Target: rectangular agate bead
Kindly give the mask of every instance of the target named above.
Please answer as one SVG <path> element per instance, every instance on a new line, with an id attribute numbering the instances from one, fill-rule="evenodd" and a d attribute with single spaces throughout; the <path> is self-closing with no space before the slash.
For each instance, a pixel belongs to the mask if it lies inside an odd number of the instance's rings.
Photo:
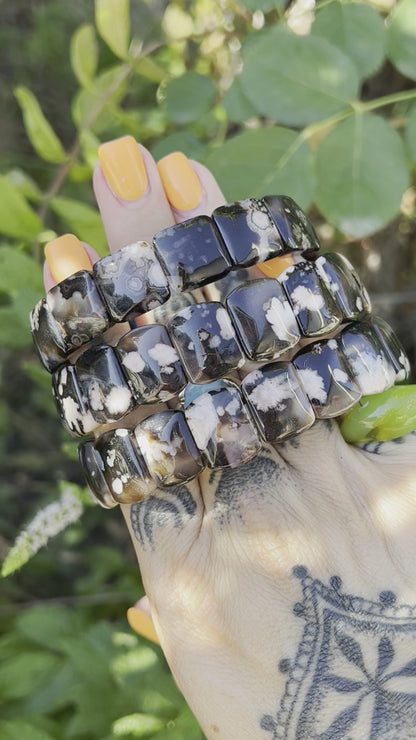
<path id="1" fill-rule="evenodd" d="M 319 241 L 315 230 L 311 222 L 302 209 L 297 205 L 293 199 L 287 196 L 264 196 L 263 200 L 267 207 L 272 219 L 276 226 L 280 235 L 284 248 L 285 253 L 297 251 L 304 253 L 316 252 L 320 247 Z"/>
<path id="2" fill-rule="evenodd" d="M 278 362 L 268 364 L 246 376 L 242 382 L 242 390 L 247 403 L 264 440 L 272 444 L 281 442 L 308 429 L 315 422 L 315 416 L 310 402 L 299 380 L 295 369 L 290 362 Z"/>
<path id="3" fill-rule="evenodd" d="M 96 503 L 107 509 L 113 508 L 119 504 L 112 495 L 107 483 L 104 473 L 105 468 L 100 454 L 95 448 L 94 444 L 89 441 L 79 446 L 78 450 L 79 460 L 89 489 L 92 496 Z"/>
<path id="4" fill-rule="evenodd" d="M 52 372 L 66 360 L 66 344 L 64 340 L 58 323 L 54 318 L 49 308 L 45 298 L 42 298 L 36 305 L 30 314 L 30 320 L 32 336 L 35 348 L 42 364 L 48 372 Z"/>
<path id="5" fill-rule="evenodd" d="M 279 278 L 290 303 L 304 337 L 318 337 L 331 332 L 341 323 L 342 315 L 332 296 L 311 263 L 300 263 L 288 268 Z"/>
<path id="6" fill-rule="evenodd" d="M 188 386 L 185 390 L 184 403 L 185 415 L 195 441 L 209 468 L 218 468 L 235 467 L 249 460 L 260 451 L 261 444 L 252 421 L 242 402 L 242 398 L 238 387 L 230 381 L 222 380 L 200 386 Z"/>
<path id="7" fill-rule="evenodd" d="M 79 385 L 76 369 L 73 365 L 67 364 L 55 371 L 52 377 L 52 385 L 53 393 L 57 409 L 61 420 L 65 428 L 72 434 L 83 436 L 92 432 L 98 425 L 97 421 L 93 417 Z"/>
<path id="8" fill-rule="evenodd" d="M 277 280 L 271 279 L 261 279 L 250 281 L 233 290 L 227 298 L 226 304 L 236 330 L 240 342 L 247 357 L 254 361 L 276 358 L 295 346 L 300 338 L 300 331 L 293 311 L 283 289 Z"/>
<path id="9" fill-rule="evenodd" d="M 314 265 L 317 272 L 325 284 L 341 311 L 344 321 L 358 320 L 371 312 L 371 303 L 368 294 L 357 273 L 347 259 L 341 255 L 336 253 L 328 253 L 321 256 L 315 261 Z"/>
<path id="10" fill-rule="evenodd" d="M 375 332 L 385 349 L 389 357 L 396 372 L 396 383 L 403 382 L 409 378 L 411 370 L 410 364 L 405 351 L 398 337 L 388 323 L 379 317 L 373 317 L 371 323 Z"/>
<path id="11" fill-rule="evenodd" d="M 115 322 L 129 320 L 161 305 L 169 298 L 170 293 L 166 277 L 158 260 L 151 246 L 146 242 L 141 241 L 126 246 L 108 256 L 101 259 L 94 264 L 93 271 L 98 288 L 107 307 L 111 319 Z"/>
<path id="12" fill-rule="evenodd" d="M 117 503 L 132 503 L 145 498 L 155 491 L 155 484 L 148 471 L 142 456 L 138 448 L 133 432 L 127 429 L 119 428 L 105 433 L 95 442 L 95 448 L 102 460 L 104 469 L 103 475 L 112 496 Z"/>
<path id="13" fill-rule="evenodd" d="M 161 487 L 184 484 L 190 481 L 202 472 L 204 465 L 183 413 L 179 411 L 169 410 L 155 413 L 137 425 L 134 432 L 137 443 L 151 475 L 157 486 Z"/>
<path id="14" fill-rule="evenodd" d="M 371 323 L 362 321 L 359 325 L 346 327 L 337 338 L 349 366 L 363 395 L 369 395 L 376 394 L 388 389 L 396 382 L 396 370 L 384 347 Z"/>
<path id="15" fill-rule="evenodd" d="M 250 198 L 227 205 L 221 206 L 214 210 L 212 218 L 222 237 L 233 265 L 248 266 L 281 255 L 283 251 L 282 241 L 279 233 L 264 202 L 258 199 Z"/>
<path id="16" fill-rule="evenodd" d="M 78 382 L 82 395 L 89 410 L 97 424 L 106 424 L 119 420 L 133 408 L 133 401 L 132 394 L 122 373 L 113 348 L 105 344 L 91 347 L 84 351 L 76 361 L 75 366 Z"/>

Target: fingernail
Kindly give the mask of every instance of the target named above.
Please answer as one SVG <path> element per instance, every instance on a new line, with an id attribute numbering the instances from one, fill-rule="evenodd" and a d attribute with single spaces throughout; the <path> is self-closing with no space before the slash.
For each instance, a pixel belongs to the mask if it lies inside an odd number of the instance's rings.
<path id="1" fill-rule="evenodd" d="M 291 255 L 285 255 L 287 256 L 276 257 L 272 259 L 262 263 L 256 265 L 256 267 L 268 277 L 273 278 L 277 278 L 281 274 L 289 267 L 293 266 L 294 261 Z"/>
<path id="2" fill-rule="evenodd" d="M 132 136 L 127 136 L 102 144 L 98 150 L 98 155 L 103 173 L 110 187 L 117 196 L 126 201 L 135 201 L 141 198 L 147 189 L 147 176 L 143 158 L 135 140 Z"/>
<path id="3" fill-rule="evenodd" d="M 135 632 L 149 640 L 159 644 L 159 640 L 153 625 L 152 621 L 145 613 L 134 607 L 132 607 L 127 610 L 127 619 L 130 626 Z"/>
<path id="4" fill-rule="evenodd" d="M 364 444 L 372 441 L 381 442 L 390 441 L 402 437 L 411 432 L 416 430 L 416 384 L 406 386 L 395 386 L 382 393 L 362 398 L 359 404 L 352 409 L 343 420 L 340 427 L 342 435 L 346 441 L 355 444 Z"/>
<path id="5" fill-rule="evenodd" d="M 71 275 L 80 270 L 91 270 L 91 261 L 84 247 L 76 236 L 71 234 L 66 234 L 46 244 L 44 249 L 45 257 L 54 280 L 58 283 L 64 280 Z"/>
<path id="6" fill-rule="evenodd" d="M 200 182 L 187 157 L 181 152 L 175 152 L 168 155 L 159 161 L 157 166 L 164 190 L 171 206 L 178 210 L 187 211 L 196 208 L 202 199 L 202 188 Z"/>

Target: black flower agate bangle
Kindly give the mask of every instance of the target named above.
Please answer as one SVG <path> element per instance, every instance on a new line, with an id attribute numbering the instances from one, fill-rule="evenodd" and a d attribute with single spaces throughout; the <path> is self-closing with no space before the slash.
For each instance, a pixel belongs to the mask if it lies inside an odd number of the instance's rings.
<path id="1" fill-rule="evenodd" d="M 264 443 L 277 445 L 310 428 L 316 419 L 331 418 L 342 415 L 358 402 L 362 396 L 381 392 L 409 375 L 409 364 L 398 339 L 390 327 L 381 319 L 367 320 L 354 324 L 348 324 L 336 338 L 324 339 L 307 345 L 289 362 L 276 360 L 248 373 L 239 387 L 236 382 L 227 378 L 199 384 L 188 383 L 181 395 L 183 407 L 154 413 L 132 429 L 114 429 L 103 434 L 95 443 L 87 442 L 79 447 L 80 460 L 90 489 L 96 501 L 105 507 L 142 500 L 159 488 L 190 482 L 206 468 L 238 467 L 254 457 Z"/>
<path id="2" fill-rule="evenodd" d="M 284 196 L 267 196 L 262 199 L 248 199 L 217 208 L 211 216 L 198 216 L 155 234 L 152 247 L 144 241 L 130 244 L 115 253 L 96 261 L 91 272 L 80 271 L 53 287 L 30 314 L 33 339 L 42 363 L 48 371 L 52 372 L 63 363 L 70 353 L 99 335 L 115 323 L 129 320 L 161 305 L 169 299 L 171 287 L 182 292 L 199 288 L 224 276 L 231 270 L 261 262 L 287 253 L 314 254 L 319 250 L 319 243 L 311 222 L 291 198 Z"/>

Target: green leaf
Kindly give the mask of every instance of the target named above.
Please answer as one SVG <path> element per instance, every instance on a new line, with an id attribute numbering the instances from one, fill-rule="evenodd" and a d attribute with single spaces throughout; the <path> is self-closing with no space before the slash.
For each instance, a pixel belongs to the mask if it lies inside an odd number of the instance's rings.
<path id="1" fill-rule="evenodd" d="M 394 9 L 391 16 L 391 20 L 388 32 L 388 55 L 390 59 L 400 72 L 411 79 L 416 80 L 416 8 L 414 0 L 401 0 Z"/>
<path id="2" fill-rule="evenodd" d="M 70 50 L 71 65 L 77 79 L 82 87 L 89 88 L 97 71 L 98 57 L 98 46 L 94 27 L 89 24 L 84 24 L 78 28 L 72 36 Z"/>
<path id="3" fill-rule="evenodd" d="M 52 679 L 53 675 L 57 668 L 61 663 L 60 659 L 50 653 L 45 652 L 25 651 L 24 653 L 18 654 L 7 660 L 2 663 L 2 669 L 0 673 L 0 696 L 3 701 L 25 697 L 31 694 L 37 687 L 46 683 Z"/>
<path id="4" fill-rule="evenodd" d="M 212 107 L 215 101 L 217 91 L 211 79 L 192 71 L 170 81 L 166 87 L 165 91 L 166 97 L 165 103 L 167 116 L 170 121 L 180 124 L 187 124 L 198 119 Z"/>
<path id="5" fill-rule="evenodd" d="M 0 176 L 0 233 L 13 237 L 29 240 L 33 239 L 42 229 L 42 222 L 29 205 L 19 188 L 15 185 L 5 176 Z"/>
<path id="6" fill-rule="evenodd" d="M 0 346 L 5 346 L 11 349 L 18 349 L 32 346 L 32 340 L 29 323 L 29 313 L 41 296 L 41 292 L 32 289 L 28 287 L 24 287 L 13 296 L 10 304 L 0 308 Z"/>
<path id="7" fill-rule="evenodd" d="M 242 90 L 240 78 L 237 77 L 227 92 L 222 101 L 222 103 L 227 113 L 229 120 L 236 122 L 244 122 L 256 116 L 256 111 Z"/>
<path id="8" fill-rule="evenodd" d="M 44 116 L 36 98 L 30 90 L 23 86 L 18 86 L 14 91 L 15 96 L 22 110 L 25 128 L 26 132 L 31 143 L 38 156 L 48 162 L 55 164 L 61 164 L 66 161 L 67 157 L 66 153 L 61 143 L 49 123 Z"/>
<path id="9" fill-rule="evenodd" d="M 366 78 L 373 74 L 382 64 L 385 52 L 386 40 L 386 30 L 381 16 L 375 9 L 362 3 L 354 4 L 347 4 L 339 2 L 335 2 L 318 10 L 312 29 L 312 35 L 324 38 L 338 48 L 354 62 L 361 78 Z"/>
<path id="10" fill-rule="evenodd" d="M 403 193 L 409 185 L 409 171 L 403 144 L 401 138 L 383 118 L 373 115 L 356 115 L 340 123 L 321 143 L 317 152 L 317 173 L 318 177 L 316 202 L 327 220 L 346 234 L 356 238 L 361 238 L 382 228 L 397 214 Z"/>
<path id="11" fill-rule="evenodd" d="M 115 123 L 112 109 L 123 97 L 126 91 L 127 84 L 124 73 L 124 65 L 117 64 L 94 79 L 94 88 L 90 90 L 82 89 L 75 97 L 72 106 L 72 116 L 75 124 L 81 132 L 91 129 L 96 133 Z"/>
<path id="12" fill-rule="evenodd" d="M 211 151 L 204 161 L 218 179 L 220 185 L 229 200 L 274 193 L 291 195 L 304 209 L 308 207 L 313 197 L 314 183 L 313 156 L 307 143 L 300 143 L 296 132 L 280 127 L 272 127 L 247 131 L 227 141 L 220 147 Z"/>
<path id="13" fill-rule="evenodd" d="M 39 264 L 35 260 L 16 248 L 5 245 L 0 247 L 0 291 L 12 295 L 16 295 L 22 288 L 31 288 L 41 294 L 43 291 L 43 285 L 42 270 Z"/>
<path id="14" fill-rule="evenodd" d="M 5 176 L 13 186 L 17 187 L 18 189 L 25 198 L 38 204 L 42 198 L 42 192 L 34 180 L 24 171 L 18 168 L 14 168 L 6 173 Z"/>
<path id="15" fill-rule="evenodd" d="M 408 150 L 410 155 L 413 162 L 416 163 L 416 102 L 411 108 L 409 113 L 407 127 L 406 126 L 405 138 Z"/>
<path id="16" fill-rule="evenodd" d="M 91 207 L 79 201 L 64 197 L 55 197 L 50 204 L 52 210 L 64 220 L 75 234 L 79 238 L 89 243 L 102 256 L 108 252 L 108 249 L 104 231 L 99 213 Z"/>
<path id="17" fill-rule="evenodd" d="M 241 77 L 243 92 L 259 113 L 283 124 L 297 126 L 303 126 L 333 116 L 346 108 L 356 98 L 358 91 L 358 78 L 355 66 L 342 52 L 324 39 L 311 36 L 299 37 L 280 27 L 273 27 L 261 32 L 243 50 L 243 71 Z"/>
<path id="18" fill-rule="evenodd" d="M 95 0 L 95 20 L 98 31 L 100 35 L 116 56 L 125 60 L 128 56 L 128 48 L 130 40 L 130 7 L 129 0 Z"/>
<path id="19" fill-rule="evenodd" d="M 136 713 L 122 717 L 115 721 L 112 726 L 112 731 L 115 737 L 144 738 L 150 737 L 163 728 L 164 722 L 158 718 L 150 715 Z"/>
<path id="20" fill-rule="evenodd" d="M 183 130 L 174 133 L 159 141 L 152 150 L 152 153 L 155 159 L 158 160 L 170 153 L 177 151 L 185 153 L 188 158 L 200 160 L 207 149 L 203 143 L 187 130 Z"/>
<path id="21" fill-rule="evenodd" d="M 52 605 L 47 606 L 39 606 L 29 609 L 17 618 L 15 627 L 20 634 L 25 638 L 46 648 L 59 650 L 62 638 L 81 632 L 83 621 L 78 612 L 62 606 Z"/>
<path id="22" fill-rule="evenodd" d="M 17 720 L 0 720 L 0 737 L 4 740 L 53 740 L 52 736 L 43 730 L 37 728 L 25 721 L 16 719 Z"/>

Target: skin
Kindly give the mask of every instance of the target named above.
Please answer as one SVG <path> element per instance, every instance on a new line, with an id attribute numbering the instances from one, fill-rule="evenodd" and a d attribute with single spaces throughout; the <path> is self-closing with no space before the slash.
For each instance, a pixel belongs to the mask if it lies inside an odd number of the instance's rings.
<path id="1" fill-rule="evenodd" d="M 416 645 L 416 588 L 414 569 L 416 550 L 416 434 L 409 435 L 398 441 L 358 448 L 344 442 L 336 422 L 318 422 L 308 431 L 276 449 L 265 448 L 254 460 L 234 470 L 206 471 L 191 484 L 161 492 L 141 503 L 122 507 L 139 563 L 153 621 L 171 670 L 208 739 L 247 740 L 286 738 L 333 740 L 337 738 L 402 740 L 416 736 Z M 123 203 L 109 188 L 98 164 L 94 176 L 94 188 L 111 251 L 140 239 L 150 239 L 156 231 L 200 213 L 208 213 L 225 201 L 211 174 L 201 164 L 191 162 L 204 190 L 203 200 L 196 210 L 181 213 L 170 208 L 151 155 L 141 147 L 149 180 L 148 192 L 136 203 Z M 54 284 L 46 265 L 45 288 Z"/>

